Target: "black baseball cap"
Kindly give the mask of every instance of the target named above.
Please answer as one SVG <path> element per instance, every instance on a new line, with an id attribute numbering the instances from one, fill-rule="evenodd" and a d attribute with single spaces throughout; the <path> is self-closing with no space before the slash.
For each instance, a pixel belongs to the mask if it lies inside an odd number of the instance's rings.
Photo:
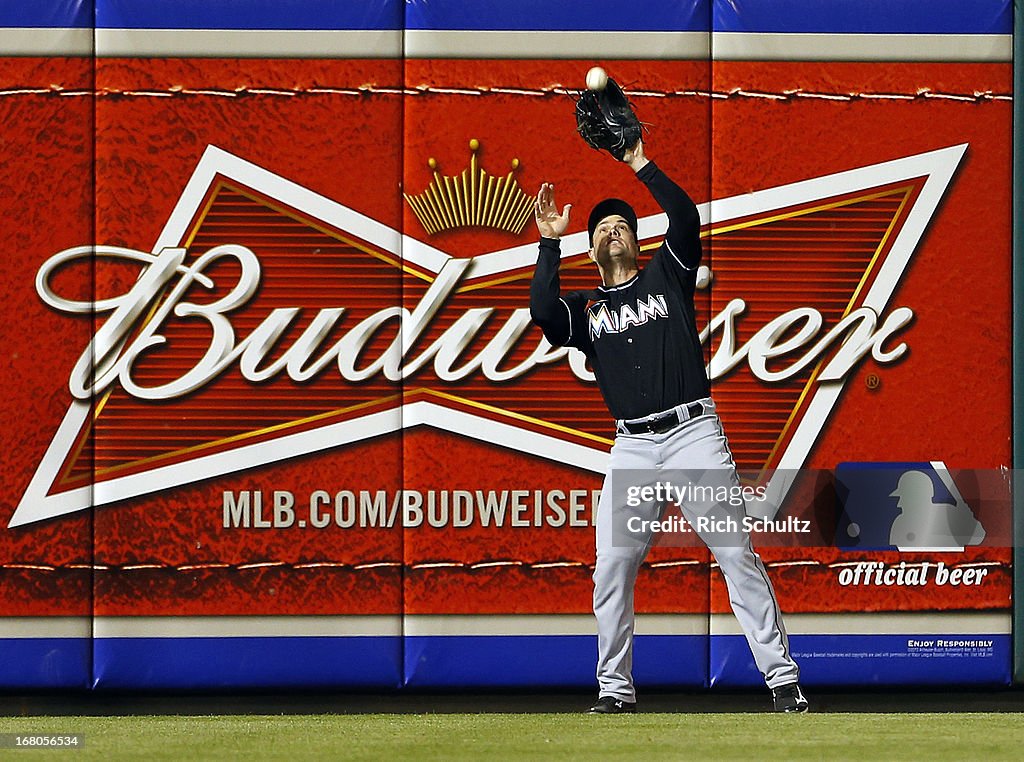
<path id="1" fill-rule="evenodd" d="M 600 221 L 609 216 L 618 215 L 624 218 L 636 237 L 638 226 L 636 213 L 628 203 L 620 199 L 614 198 L 608 198 L 598 203 L 591 212 L 588 221 L 589 242 L 593 246 L 593 238 L 595 230 Z"/>

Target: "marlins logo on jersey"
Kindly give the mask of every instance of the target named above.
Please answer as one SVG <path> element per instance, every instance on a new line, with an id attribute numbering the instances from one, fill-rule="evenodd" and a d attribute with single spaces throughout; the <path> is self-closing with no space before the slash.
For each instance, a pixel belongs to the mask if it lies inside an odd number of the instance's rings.
<path id="1" fill-rule="evenodd" d="M 644 325 L 650 320 L 668 317 L 668 309 L 665 296 L 661 294 L 653 294 L 644 299 L 637 299 L 635 308 L 628 304 L 623 304 L 617 308 L 611 307 L 603 300 L 590 304 L 587 311 L 590 335 L 592 340 L 596 340 L 602 333 L 621 333 L 636 325 Z"/>

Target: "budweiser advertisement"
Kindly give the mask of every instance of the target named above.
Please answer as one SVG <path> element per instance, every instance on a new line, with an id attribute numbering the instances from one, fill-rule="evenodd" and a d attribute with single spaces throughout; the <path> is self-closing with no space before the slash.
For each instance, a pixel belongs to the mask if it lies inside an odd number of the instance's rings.
<path id="1" fill-rule="evenodd" d="M 597 643 L 591 608 L 595 514 L 615 429 L 583 354 L 548 344 L 529 318 L 529 284 L 538 250 L 532 199 L 542 182 L 555 182 L 558 202 L 574 205 L 562 247 L 563 289 L 594 287 L 585 220 L 591 205 L 612 194 L 635 204 L 643 258 L 661 243 L 667 218 L 628 169 L 577 136 L 572 97 L 598 62 L 624 87 L 646 128 L 646 152 L 699 203 L 704 253 L 695 301 L 709 378 L 745 489 L 751 530 L 786 616 L 791 648 L 807 685 L 1006 684 L 1011 672 L 1011 65 L 1008 3 L 976 0 L 938 24 L 932 3 L 864 22 L 802 2 L 646 2 L 636 22 L 621 22 L 611 3 L 569 3 L 537 20 L 525 1 L 470 11 L 453 2 L 380 2 L 356 10 L 293 0 L 259 17 L 191 2 L 57 4 L 34 20 L 4 19 L 5 206 L 7 353 L 12 384 L 3 405 L 7 445 L 0 454 L 9 486 L 0 509 L 0 685 L 103 688 L 592 686 Z M 713 558 L 684 528 L 663 534 L 638 577 L 636 679 L 641 686 L 742 687 L 760 683 Z M 595 322 L 592 332 L 659 316 L 655 301 Z"/>

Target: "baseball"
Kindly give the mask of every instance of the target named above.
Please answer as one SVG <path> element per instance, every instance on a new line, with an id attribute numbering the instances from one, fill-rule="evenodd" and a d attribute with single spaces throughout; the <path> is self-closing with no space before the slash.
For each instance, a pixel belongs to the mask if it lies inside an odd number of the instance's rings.
<path id="1" fill-rule="evenodd" d="M 604 90 L 608 82 L 608 76 L 604 69 L 600 67 L 593 67 L 587 72 L 586 79 L 586 85 L 589 90 L 596 91 L 600 91 Z"/>
<path id="2" fill-rule="evenodd" d="M 702 290 L 708 288 L 713 280 L 713 273 L 707 266 L 701 265 L 698 269 L 696 278 L 695 289 Z"/>

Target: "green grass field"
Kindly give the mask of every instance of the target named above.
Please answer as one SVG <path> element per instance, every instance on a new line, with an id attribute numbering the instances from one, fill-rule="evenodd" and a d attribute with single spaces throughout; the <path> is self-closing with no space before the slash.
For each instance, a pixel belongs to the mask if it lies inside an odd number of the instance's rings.
<path id="1" fill-rule="evenodd" d="M 771 714 L 645 714 L 601 718 L 576 714 L 425 714 L 60 717 L 0 718 L 0 733 L 85 734 L 84 748 L 68 751 L 0 751 L 0 759 L 36 758 L 86 760 L 272 760 L 341 759 L 346 760 L 615 759 L 776 760 L 924 760 L 928 762 L 1021 759 L 1024 736 L 1024 713 L 914 714 L 813 714 L 802 716 L 778 716 Z"/>

